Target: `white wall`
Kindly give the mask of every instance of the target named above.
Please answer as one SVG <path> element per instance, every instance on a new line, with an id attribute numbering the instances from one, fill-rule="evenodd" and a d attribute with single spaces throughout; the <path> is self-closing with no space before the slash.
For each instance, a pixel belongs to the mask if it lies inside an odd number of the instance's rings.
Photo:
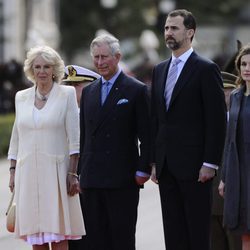
<path id="1" fill-rule="evenodd" d="M 4 62 L 6 62 L 13 58 L 22 63 L 26 54 L 27 49 L 36 45 L 41 44 L 46 44 L 56 49 L 57 49 L 59 42 L 59 33 L 58 28 L 56 22 L 56 13 L 55 6 L 56 0 L 29 0 L 30 6 L 30 10 L 27 9 L 26 2 L 25 0 L 2 0 L 3 4 L 4 22 L 4 37 L 5 39 L 4 44 L 3 55 Z M 27 18 L 27 24 L 25 23 Z"/>
<path id="2" fill-rule="evenodd" d="M 24 51 L 23 47 L 25 36 L 25 25 L 24 21 L 25 9 L 25 5 L 23 0 L 3 0 L 4 23 L 4 60 L 5 62 L 10 60 L 10 59 L 14 58 L 18 61 L 22 61 L 23 60 L 25 51 Z"/>

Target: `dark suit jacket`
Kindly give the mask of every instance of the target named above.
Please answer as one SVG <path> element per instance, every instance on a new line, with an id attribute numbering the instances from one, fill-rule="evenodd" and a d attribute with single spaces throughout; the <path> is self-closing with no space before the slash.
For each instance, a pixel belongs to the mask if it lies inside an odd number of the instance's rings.
<path id="1" fill-rule="evenodd" d="M 169 170 L 175 177 L 181 180 L 198 180 L 199 172 L 203 162 L 220 165 L 224 142 L 226 126 L 226 108 L 223 90 L 223 85 L 219 69 L 216 64 L 199 56 L 194 51 L 187 61 L 178 79 L 173 92 L 168 111 L 166 109 L 164 95 L 164 91 L 168 69 L 170 64 L 170 59 L 166 60 L 155 67 L 153 71 L 152 92 L 152 134 L 154 151 L 153 149 L 152 161 L 156 163 L 156 172 L 158 179 L 166 162 Z"/>
<path id="2" fill-rule="evenodd" d="M 149 164 L 150 145 L 149 118 L 149 99 L 146 85 L 133 78 L 130 77 L 121 72 L 113 86 L 106 100 L 105 104 L 101 107 L 101 80 L 97 80 L 85 88 L 82 94 L 80 110 L 80 162 L 79 166 L 81 175 L 80 182 L 82 188 L 113 188 L 136 187 L 135 178 L 136 171 L 140 171 L 150 173 Z M 140 157 L 138 150 L 138 138 L 140 141 Z"/>

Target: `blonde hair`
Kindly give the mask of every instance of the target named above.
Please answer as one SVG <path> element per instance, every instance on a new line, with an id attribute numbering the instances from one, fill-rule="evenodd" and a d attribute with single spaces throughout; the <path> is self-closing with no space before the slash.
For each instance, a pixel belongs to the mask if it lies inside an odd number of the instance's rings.
<path id="1" fill-rule="evenodd" d="M 37 46 L 32 48 L 27 52 L 27 56 L 25 61 L 24 62 L 24 72 L 26 76 L 29 80 L 35 84 L 36 84 L 34 76 L 33 65 L 35 59 L 39 56 L 41 56 L 48 64 L 53 66 L 53 80 L 58 83 L 60 83 L 64 76 L 64 70 L 65 66 L 63 61 L 60 56 L 55 50 L 48 46 Z"/>

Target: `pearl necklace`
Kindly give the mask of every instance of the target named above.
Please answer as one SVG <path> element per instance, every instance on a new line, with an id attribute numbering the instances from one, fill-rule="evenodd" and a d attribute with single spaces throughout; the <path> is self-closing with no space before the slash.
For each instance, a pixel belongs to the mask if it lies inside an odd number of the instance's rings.
<path id="1" fill-rule="evenodd" d="M 40 100 L 44 102 L 46 102 L 48 99 L 50 92 L 48 94 L 44 95 L 42 95 L 39 91 L 37 87 L 36 92 L 36 97 Z"/>

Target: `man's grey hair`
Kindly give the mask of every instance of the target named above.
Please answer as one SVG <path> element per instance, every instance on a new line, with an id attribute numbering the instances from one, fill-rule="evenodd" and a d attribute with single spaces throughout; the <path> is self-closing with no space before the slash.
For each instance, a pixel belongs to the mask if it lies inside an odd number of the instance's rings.
<path id="1" fill-rule="evenodd" d="M 103 34 L 98 36 L 91 42 L 90 49 L 91 56 L 93 56 L 93 50 L 94 46 L 101 46 L 103 44 L 107 44 L 110 49 L 111 55 L 115 56 L 113 55 L 119 54 L 121 53 L 120 48 L 119 40 L 112 35 L 108 34 Z"/>

